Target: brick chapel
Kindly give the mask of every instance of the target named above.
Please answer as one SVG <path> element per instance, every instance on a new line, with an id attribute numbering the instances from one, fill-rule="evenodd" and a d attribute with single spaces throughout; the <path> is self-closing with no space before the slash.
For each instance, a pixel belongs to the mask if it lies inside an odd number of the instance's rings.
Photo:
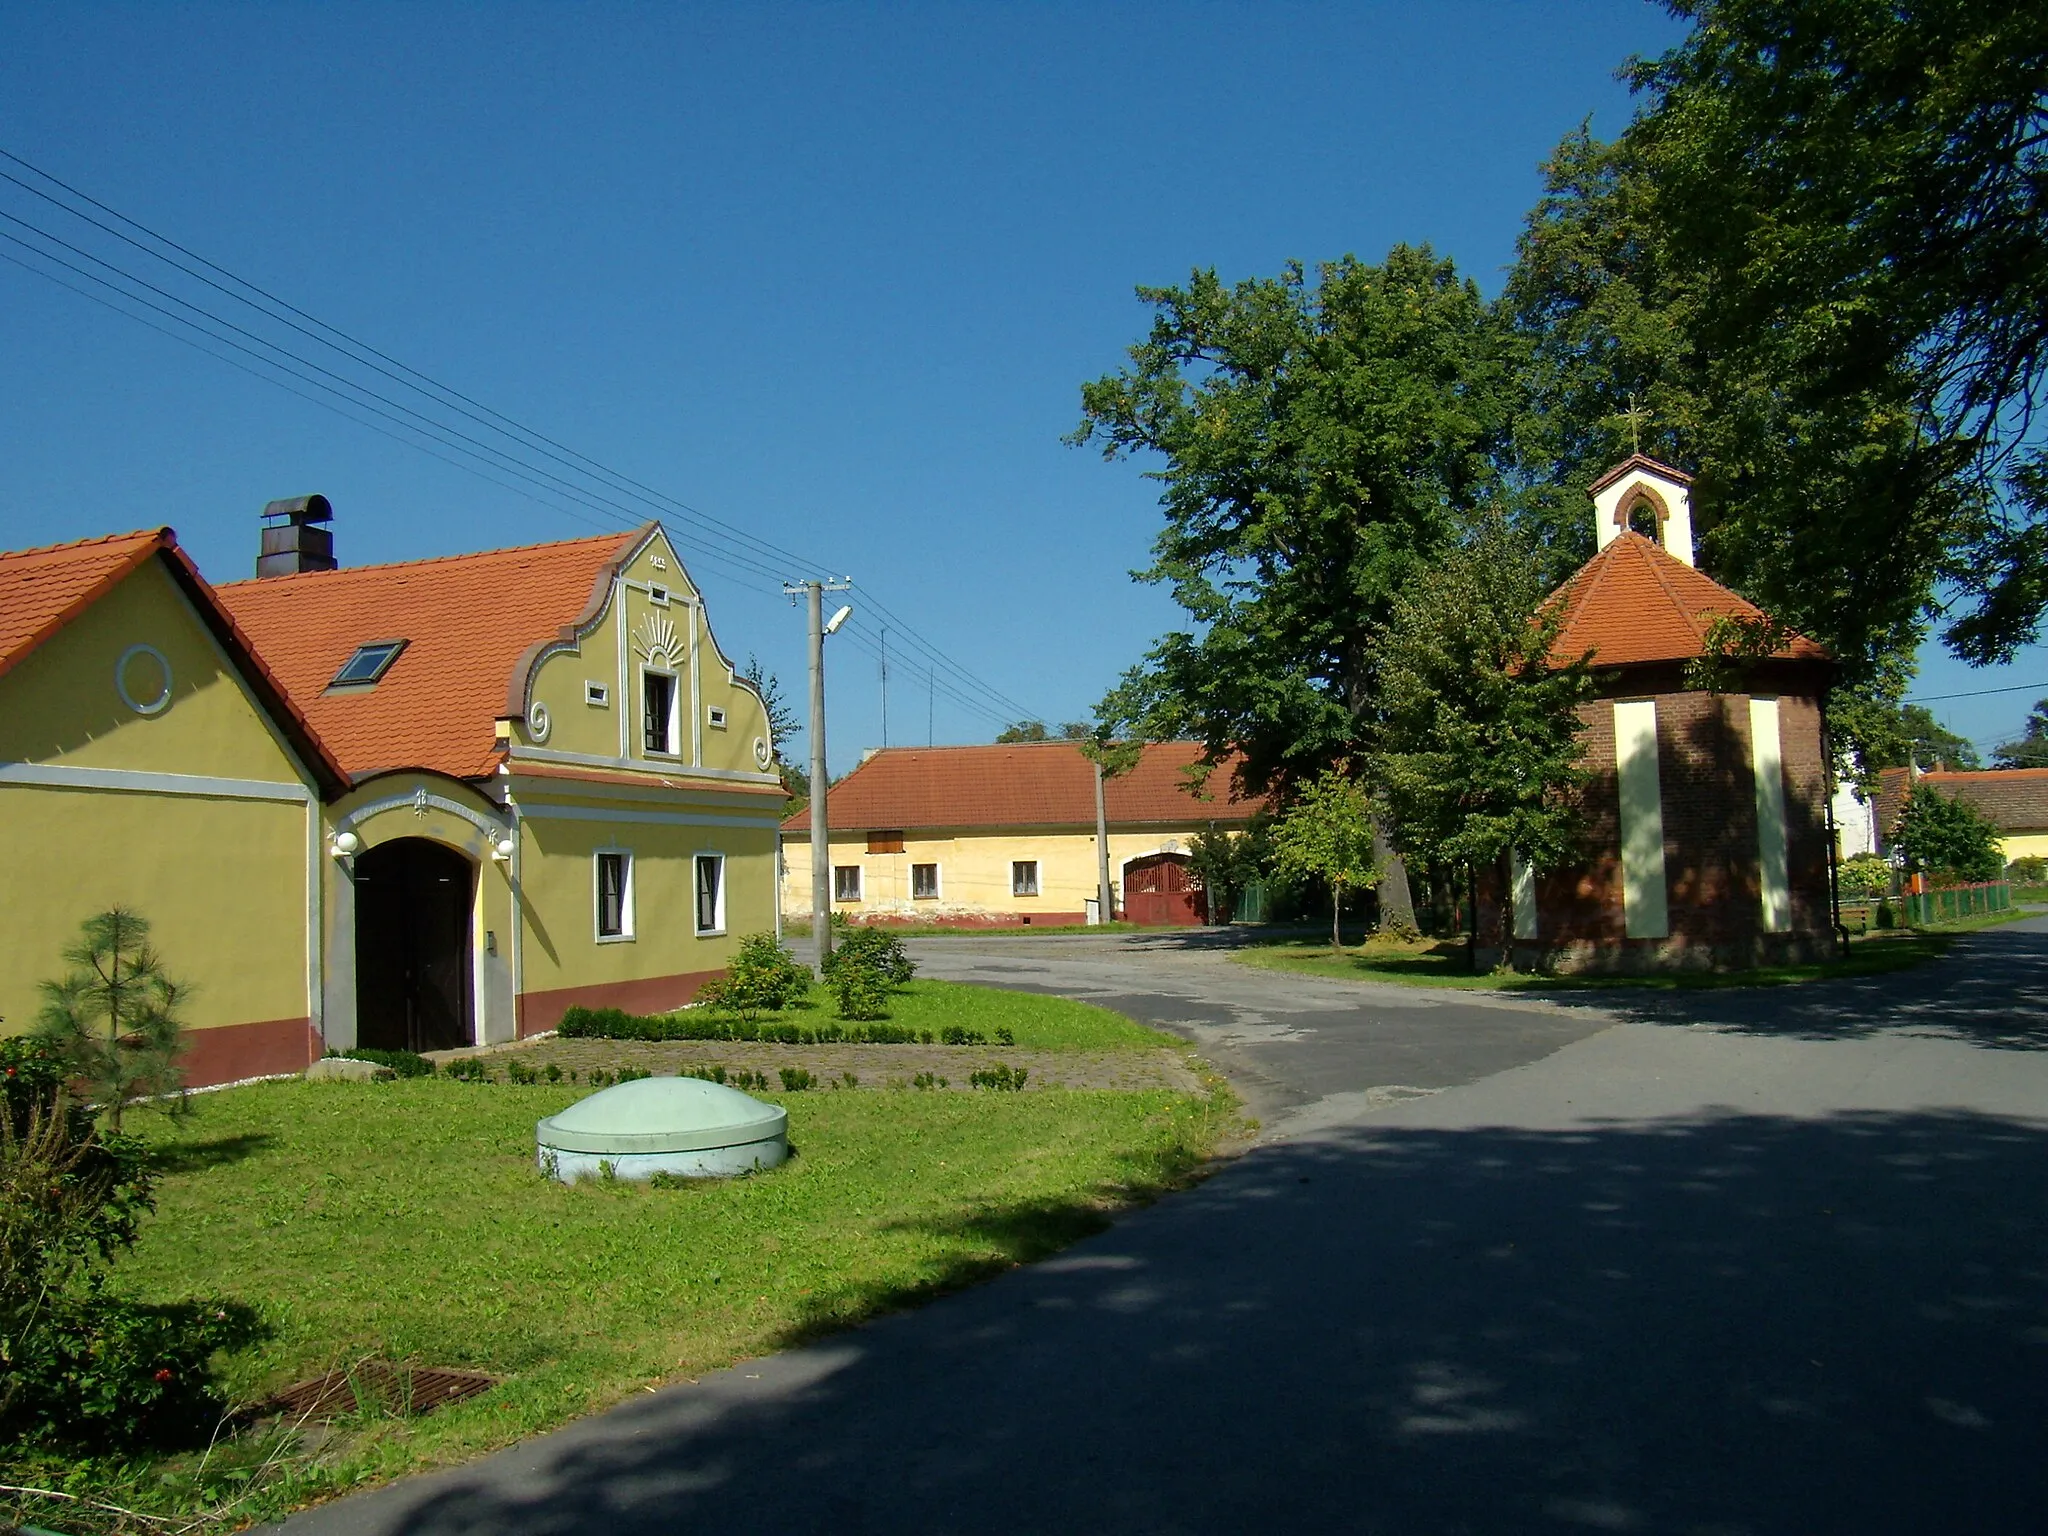
<path id="1" fill-rule="evenodd" d="M 1705 691 L 1687 684 L 1687 664 L 1705 656 L 1708 627 L 1717 616 L 1760 620 L 1761 610 L 1695 569 L 1688 475 L 1637 453 L 1593 483 L 1597 552 L 1550 600 L 1565 612 L 1551 658 L 1559 664 L 1591 653 L 1599 694 L 1581 709 L 1589 784 L 1583 859 L 1572 868 L 1512 871 L 1512 925 L 1516 964 L 1578 972 L 1732 968 L 1827 958 L 1836 951 L 1830 881 L 1824 705 L 1835 664 L 1821 645 L 1793 633 L 1773 653 L 1742 665 L 1727 691 Z M 1497 933 L 1497 909 L 1482 890 L 1478 933 Z"/>

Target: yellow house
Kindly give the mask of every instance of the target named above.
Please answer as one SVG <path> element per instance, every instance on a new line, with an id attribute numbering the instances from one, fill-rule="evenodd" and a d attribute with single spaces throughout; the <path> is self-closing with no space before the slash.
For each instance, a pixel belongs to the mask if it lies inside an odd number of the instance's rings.
<path id="1" fill-rule="evenodd" d="M 35 987 L 84 916 L 118 900 L 150 917 L 171 970 L 196 984 L 187 1077 L 194 1085 L 299 1068 L 324 1047 L 436 1048 L 507 1041 L 551 1028 L 570 1005 L 672 1008 L 724 968 L 741 934 L 775 925 L 775 834 L 782 800 L 763 703 L 715 644 L 701 598 L 658 524 L 620 535 L 386 566 L 333 569 L 323 498 L 272 504 L 259 579 L 208 589 L 165 530 L 66 549 L 149 547 L 120 577 L 92 576 L 65 550 L 0 556 L 0 744 L 0 837 L 10 851 L 0 1015 L 13 1030 L 33 1016 Z M 55 586 L 44 566 L 72 568 L 68 606 L 29 598 Z"/>
<path id="2" fill-rule="evenodd" d="M 2001 856 L 2007 864 L 2022 858 L 2048 856 L 2048 768 L 1925 771 L 1904 767 L 1882 771 L 1875 812 L 1880 849 L 1890 844 L 1913 784 L 1923 782 L 1938 792 L 1971 805 L 1998 829 Z"/>
<path id="3" fill-rule="evenodd" d="M 1099 878 L 1093 767 L 1071 741 L 938 748 L 889 748 L 873 752 L 828 794 L 833 909 L 859 921 L 1042 925 L 1093 921 Z M 1202 754 L 1197 742 L 1150 743 L 1133 769 L 1105 781 L 1104 802 L 1114 915 L 1153 925 L 1200 923 L 1208 917 L 1207 903 L 1188 876 L 1188 847 L 1194 836 L 1208 829 L 1240 830 L 1262 806 L 1233 794 L 1230 764 L 1215 769 L 1199 793 L 1187 783 Z M 812 894 L 808 811 L 784 822 L 783 912 L 800 920 L 810 917 Z"/>

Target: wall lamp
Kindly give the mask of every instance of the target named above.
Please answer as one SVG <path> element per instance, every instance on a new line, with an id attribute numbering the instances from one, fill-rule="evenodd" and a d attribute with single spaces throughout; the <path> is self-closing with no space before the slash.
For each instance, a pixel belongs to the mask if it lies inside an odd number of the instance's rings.
<path id="1" fill-rule="evenodd" d="M 516 850 L 515 840 L 510 835 L 496 841 L 492 846 L 492 857 L 495 862 L 508 862 Z"/>

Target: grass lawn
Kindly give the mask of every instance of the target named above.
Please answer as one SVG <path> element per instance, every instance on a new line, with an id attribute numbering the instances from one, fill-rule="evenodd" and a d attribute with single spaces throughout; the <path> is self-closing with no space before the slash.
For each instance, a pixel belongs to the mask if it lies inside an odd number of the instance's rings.
<path id="1" fill-rule="evenodd" d="M 1945 952 L 1953 935 L 2026 915 L 2012 913 L 1940 927 L 1853 938 L 1847 957 L 1822 963 L 1768 967 L 1729 973 L 1680 973 L 1645 976 L 1475 975 L 1470 971 L 1464 941 L 1372 939 L 1334 954 L 1327 942 L 1297 938 L 1249 947 L 1233 957 L 1253 967 L 1348 979 L 1409 985 L 1507 991 L 1617 989 L 1705 989 L 1777 985 L 1885 974 L 1914 966 Z"/>
<path id="2" fill-rule="evenodd" d="M 1140 925 L 1123 920 L 1108 923 L 1051 925 L 1041 924 L 949 924 L 881 922 L 866 924 L 898 937 L 944 937 L 1031 936 L 1188 931 L 1183 928 Z M 810 925 L 806 922 L 784 923 L 783 934 L 784 944 L 794 947 L 810 939 Z"/>
<path id="3" fill-rule="evenodd" d="M 1086 1050 L 1184 1048 L 1184 1043 L 1103 1008 L 1082 1002 L 943 981 L 916 979 L 890 992 L 887 1023 L 936 1034 L 948 1026 L 959 1026 L 994 1040 L 997 1028 L 1011 1029 L 1018 1047 Z M 830 993 L 814 987 L 808 1007 L 762 1016 L 764 1021 L 793 1022 L 807 1027 L 833 1023 L 837 1017 Z"/>
<path id="4" fill-rule="evenodd" d="M 269 1337 L 223 1363 L 224 1380 L 240 1401 L 256 1401 L 285 1385 L 370 1356 L 486 1371 L 507 1379 L 482 1397 L 415 1420 L 368 1416 L 317 1439 L 247 1433 L 199 1455 L 123 1463 L 0 1453 L 0 1479 L 161 1514 L 214 1511 L 204 1528 L 225 1529 L 370 1481 L 478 1454 L 619 1401 L 646 1386 L 785 1347 L 1042 1257 L 1105 1225 L 1109 1212 L 1188 1181 L 1238 1122 L 1229 1094 L 1077 1091 L 984 1092 L 844 1091 L 761 1095 L 789 1106 L 796 1157 L 776 1171 L 678 1188 L 545 1182 L 535 1170 L 534 1124 L 588 1090 L 430 1079 L 374 1084 L 267 1083 L 196 1096 L 185 1120 L 136 1117 L 161 1166 L 157 1213 L 112 1273 L 118 1288 L 149 1300 L 225 1297 L 257 1308 Z M 980 993 L 973 1027 L 1000 1017 L 1041 1043 L 1158 1036 L 1097 1009 L 1019 995 Z M 84 1505 L 0 1498 L 0 1511 L 68 1529 L 158 1529 Z M 963 988 L 920 982 L 898 1000 L 897 1018 L 961 1003 Z"/>

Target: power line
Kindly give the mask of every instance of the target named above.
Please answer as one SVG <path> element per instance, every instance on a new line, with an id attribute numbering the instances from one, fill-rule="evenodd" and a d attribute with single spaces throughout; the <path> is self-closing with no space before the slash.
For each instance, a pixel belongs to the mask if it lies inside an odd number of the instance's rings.
<path id="1" fill-rule="evenodd" d="M 1902 703 L 1925 703 L 2006 693 L 2032 691 L 2036 689 L 2048 691 L 2048 681 L 2027 684 L 2013 685 L 1937 695 L 1903 698 Z"/>
<path id="2" fill-rule="evenodd" d="M 256 285 L 3 148 L 0 157 L 204 269 L 176 260 L 12 174 L 0 170 L 0 179 L 136 250 L 420 397 L 436 410 L 449 410 L 515 446 L 512 452 L 308 358 L 26 220 L 0 212 L 1 218 L 201 318 L 197 321 L 160 305 L 25 241 L 0 233 L 9 243 L 236 352 L 260 366 L 252 367 L 1 251 L 0 258 L 364 427 L 558 512 L 590 522 L 552 498 L 560 497 L 629 525 L 643 520 L 636 510 L 520 457 L 533 453 L 618 495 L 664 510 L 700 532 L 688 542 L 699 555 L 753 591 L 773 591 L 736 575 L 739 570 L 774 581 L 784 573 L 768 561 L 800 567 L 809 564 L 787 549 L 644 484 L 466 395 Z M 981 678 L 906 623 L 870 591 L 866 600 L 954 681 L 945 690 L 950 700 L 989 718 L 1033 717 L 1032 712 Z M 416 434 L 547 494 L 539 495 L 448 457 L 401 433 Z M 315 398 L 261 369 L 278 371 L 332 398 Z M 397 432 L 365 419 L 358 410 L 387 421 Z M 240 344 L 221 329 L 245 338 L 262 352 Z M 991 709 L 969 693 L 995 701 L 1003 710 Z M 206 275 L 210 271 L 234 285 L 232 289 Z"/>

